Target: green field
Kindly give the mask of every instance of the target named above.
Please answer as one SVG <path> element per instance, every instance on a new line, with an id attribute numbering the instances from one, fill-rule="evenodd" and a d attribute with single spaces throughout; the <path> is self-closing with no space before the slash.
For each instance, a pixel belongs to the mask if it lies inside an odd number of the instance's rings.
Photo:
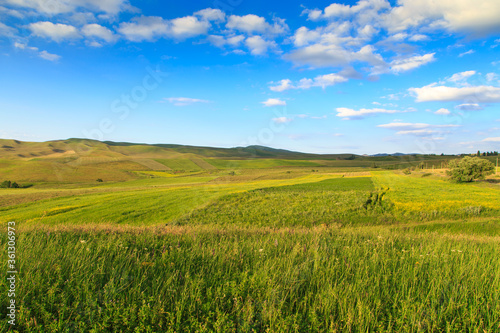
<path id="1" fill-rule="evenodd" d="M 358 168 L 316 160 L 202 158 L 185 155 L 165 159 L 148 156 L 170 168 L 159 171 L 140 167 L 122 172 L 129 178 L 97 182 L 78 174 L 74 181 L 37 181 L 29 188 L 0 190 L 2 269 L 7 272 L 7 221 L 16 221 L 18 280 L 16 294 L 18 332 L 500 332 L 500 190 L 497 177 L 493 176 L 489 182 L 458 184 L 447 181 L 442 170 L 426 170 L 406 175 L 398 171 Z M 112 170 L 112 166 L 103 161 L 84 167 L 85 171 Z M 2 165 L 14 175 L 22 162 L 13 158 Z M 0 306 L 4 317 L 9 299 L 4 291 L 0 297 Z M 157 150 L 131 146 L 139 154 L 152 154 Z M 10 325 L 2 320 L 0 330 L 5 332 Z M 0 281 L 3 290 L 8 290 L 7 279 Z M 24 176 L 33 180 L 39 171 Z"/>

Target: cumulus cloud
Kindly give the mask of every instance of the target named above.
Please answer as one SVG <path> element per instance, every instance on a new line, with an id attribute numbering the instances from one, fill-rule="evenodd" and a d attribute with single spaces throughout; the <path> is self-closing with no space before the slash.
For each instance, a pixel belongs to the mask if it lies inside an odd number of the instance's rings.
<path id="1" fill-rule="evenodd" d="M 282 117 L 276 117 L 278 118 L 273 118 L 272 121 L 279 124 L 287 123 L 292 121 L 293 120 L 292 118 Z"/>
<path id="2" fill-rule="evenodd" d="M 183 39 L 199 35 L 206 34 L 208 29 L 211 25 L 207 22 L 198 20 L 198 18 L 193 16 L 187 16 L 185 17 L 177 18 L 170 21 L 171 23 L 171 28 L 169 32 L 169 35 L 175 38 Z"/>
<path id="3" fill-rule="evenodd" d="M 392 72 L 397 73 L 408 71 L 414 69 L 431 62 L 435 60 L 434 55 L 436 53 L 429 53 L 431 54 L 420 55 L 402 59 L 396 59 L 390 63 L 390 67 Z"/>
<path id="4" fill-rule="evenodd" d="M 266 54 L 269 48 L 276 48 L 277 46 L 275 42 L 266 40 L 260 36 L 251 36 L 253 37 L 249 37 L 245 40 L 245 44 L 253 55 L 262 55 Z"/>
<path id="5" fill-rule="evenodd" d="M 204 19 L 204 20 L 211 21 L 221 22 L 225 20 L 225 13 L 223 12 L 219 9 L 206 8 L 206 9 L 201 10 L 194 13 L 194 15 L 198 16 Z"/>
<path id="6" fill-rule="evenodd" d="M 84 36 L 93 38 L 97 38 L 105 41 L 109 43 L 116 41 L 116 37 L 111 30 L 98 24 L 87 24 L 81 30 Z"/>
<path id="7" fill-rule="evenodd" d="M 169 98 L 166 98 L 164 99 L 176 106 L 183 106 L 190 105 L 196 103 L 210 103 L 210 101 L 201 99 L 190 98 L 184 97 L 173 97 Z"/>
<path id="8" fill-rule="evenodd" d="M 500 88 L 491 86 L 480 86 L 464 87 L 456 88 L 458 87 L 437 86 L 435 83 L 421 88 L 413 88 L 407 89 L 416 96 L 416 102 L 441 101 L 466 101 L 471 100 L 480 103 L 500 102 Z"/>
<path id="9" fill-rule="evenodd" d="M 270 87 L 270 90 L 277 92 L 280 92 L 291 89 L 295 89 L 295 87 L 290 79 L 282 79 L 284 80 L 280 80 L 278 84 Z"/>
<path id="10" fill-rule="evenodd" d="M 472 70 L 470 71 L 466 71 L 459 73 L 454 74 L 447 80 L 455 83 L 465 81 L 470 77 L 476 74 L 476 71 Z"/>
<path id="11" fill-rule="evenodd" d="M 76 39 L 81 37 L 81 36 L 77 29 L 73 26 L 59 23 L 55 24 L 48 21 L 32 23 L 28 27 L 32 31 L 33 35 L 46 38 L 52 39 L 53 41 L 60 42 L 64 40 L 71 39 Z"/>
<path id="12" fill-rule="evenodd" d="M 307 45 L 318 40 L 321 36 L 320 32 L 316 30 L 310 30 L 306 27 L 299 27 L 301 28 L 297 29 L 292 39 L 295 46 L 300 47 Z"/>
<path id="13" fill-rule="evenodd" d="M 259 33 L 262 34 L 281 34 L 285 33 L 289 29 L 287 25 L 283 19 L 275 18 L 273 24 L 266 22 L 265 18 L 253 14 L 249 14 L 244 16 L 231 15 L 228 19 L 226 26 L 229 29 L 235 30 L 249 34 Z"/>
<path id="14" fill-rule="evenodd" d="M 443 108 L 440 109 L 434 112 L 434 114 L 441 115 L 448 115 L 452 113 L 447 109 Z"/>
<path id="15" fill-rule="evenodd" d="M 17 42 L 15 42 L 14 45 L 14 47 L 20 49 L 25 50 L 38 51 L 38 48 L 36 47 L 31 47 L 25 44 Z"/>
<path id="16" fill-rule="evenodd" d="M 385 66 L 385 63 L 382 57 L 376 53 L 374 47 L 368 44 L 357 51 L 350 51 L 337 44 L 325 44 L 317 43 L 293 51 L 284 58 L 290 60 L 299 65 L 311 65 L 317 67 L 332 67 L 345 66 L 356 61 L 364 62 L 372 65 Z"/>
<path id="17" fill-rule="evenodd" d="M 131 22 L 122 22 L 117 30 L 127 39 L 134 42 L 151 41 L 163 37 L 169 37 L 179 39 L 183 39 L 193 37 L 199 35 L 206 34 L 210 25 L 209 21 L 201 20 L 194 16 L 188 16 L 170 20 L 166 20 L 161 17 L 151 16 L 142 16 L 134 18 Z"/>
<path id="18" fill-rule="evenodd" d="M 269 99 L 263 102 L 261 102 L 265 107 L 282 106 L 286 106 L 286 102 L 282 100 L 275 98 L 269 98 Z"/>
<path id="19" fill-rule="evenodd" d="M 6 3 L 15 6 L 34 10 L 41 13 L 53 15 L 58 14 L 75 12 L 79 9 L 84 9 L 97 12 L 103 12 L 114 15 L 122 11 L 135 9 L 130 4 L 128 0 L 70 0 L 72 1 L 64 0 L 5 0 Z"/>
<path id="20" fill-rule="evenodd" d="M 41 58 L 50 61 L 58 61 L 61 57 L 61 56 L 54 54 L 52 54 L 46 51 L 42 51 L 37 55 Z"/>
<path id="21" fill-rule="evenodd" d="M 119 25 L 118 31 L 123 35 L 130 41 L 139 42 L 147 40 L 147 41 L 151 41 L 162 36 L 167 35 L 169 29 L 168 22 L 161 17 L 149 16 L 143 16 L 132 19 L 132 22 L 124 22 Z"/>
<path id="22" fill-rule="evenodd" d="M 432 27 L 445 29 L 456 32 L 464 32 L 473 35 L 482 35 L 500 31 L 500 22 L 498 18 L 500 14 L 500 3 L 496 0 L 484 0 L 470 1 L 462 0 L 458 1 L 454 0 L 442 0 L 438 1 L 430 0 L 399 0 L 399 5 L 382 17 L 388 29 L 394 31 L 401 31 L 425 25 Z"/>
<path id="23" fill-rule="evenodd" d="M 329 74 L 321 75 L 315 77 L 314 79 L 304 78 L 300 80 L 294 84 L 290 79 L 284 79 L 279 81 L 278 85 L 272 86 L 269 89 L 273 91 L 280 92 L 291 89 L 308 89 L 312 87 L 320 87 L 324 89 L 329 86 L 348 81 L 348 78 L 338 74 L 333 73 Z"/>
<path id="24" fill-rule="evenodd" d="M 346 120 L 355 119 L 361 119 L 367 116 L 370 116 L 378 114 L 392 114 L 396 113 L 407 112 L 408 111 L 389 110 L 380 108 L 366 109 L 364 108 L 357 110 L 341 107 L 336 109 L 337 113 L 336 116 L 343 118 Z"/>

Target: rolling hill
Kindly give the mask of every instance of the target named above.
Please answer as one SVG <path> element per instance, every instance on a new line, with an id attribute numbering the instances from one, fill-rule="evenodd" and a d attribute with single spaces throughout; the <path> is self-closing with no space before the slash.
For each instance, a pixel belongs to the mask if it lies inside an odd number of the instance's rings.
<path id="1" fill-rule="evenodd" d="M 251 169 L 266 167 L 364 167 L 364 168 L 417 163 L 424 160 L 438 163 L 451 157 L 415 155 L 393 156 L 380 156 L 374 157 L 351 154 L 314 154 L 298 152 L 255 145 L 246 147 L 221 148 L 167 144 L 154 144 L 102 141 L 72 138 L 65 140 L 58 140 L 43 142 L 25 142 L 16 140 L 0 139 L 0 180 L 12 180 L 26 182 L 77 182 L 94 181 L 99 178 L 109 181 L 123 181 L 137 178 L 140 171 L 159 171 L 176 173 L 183 172 L 213 172 L 217 170 Z"/>

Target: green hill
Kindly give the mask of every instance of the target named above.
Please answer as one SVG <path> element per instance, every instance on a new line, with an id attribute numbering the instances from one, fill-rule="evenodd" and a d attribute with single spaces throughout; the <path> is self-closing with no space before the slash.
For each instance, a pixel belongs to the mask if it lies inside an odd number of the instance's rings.
<path id="1" fill-rule="evenodd" d="M 222 148 L 168 144 L 151 144 L 107 141 L 103 142 L 87 139 L 71 138 L 66 140 L 58 140 L 43 142 L 25 142 L 16 140 L 0 139 L 0 180 L 8 180 L 26 182 L 87 182 L 102 179 L 106 181 L 125 181 L 145 176 L 137 171 L 160 171 L 173 173 L 198 172 L 215 172 L 219 170 L 253 169 L 264 168 L 314 168 L 323 167 L 402 168 L 426 161 L 430 165 L 439 166 L 451 157 L 415 155 L 370 157 L 351 154 L 311 154 L 255 145 L 246 147 Z"/>

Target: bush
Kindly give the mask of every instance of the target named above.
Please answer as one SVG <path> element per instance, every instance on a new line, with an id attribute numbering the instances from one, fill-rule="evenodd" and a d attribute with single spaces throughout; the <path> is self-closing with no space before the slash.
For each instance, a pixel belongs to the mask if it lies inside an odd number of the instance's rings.
<path id="1" fill-rule="evenodd" d="M 412 174 L 411 173 L 411 170 L 408 168 L 406 168 L 402 170 L 403 174 L 408 175 Z"/>
<path id="2" fill-rule="evenodd" d="M 31 185 L 22 186 L 16 182 L 13 182 L 9 180 L 7 180 L 0 183 L 0 188 L 25 188 L 33 186 Z"/>
<path id="3" fill-rule="evenodd" d="M 10 188 L 11 186 L 11 181 L 4 181 L 0 184 L 0 188 Z"/>
<path id="4" fill-rule="evenodd" d="M 99 178 L 95 181 L 99 182 L 103 182 L 104 181 L 100 178 Z"/>
<path id="5" fill-rule="evenodd" d="M 471 157 L 467 156 L 461 159 L 456 159 L 449 162 L 449 169 L 447 173 L 450 177 L 450 179 L 459 182 L 471 182 L 480 179 L 484 179 L 488 175 L 493 174 L 495 167 L 493 163 L 487 160 L 476 157 Z"/>

